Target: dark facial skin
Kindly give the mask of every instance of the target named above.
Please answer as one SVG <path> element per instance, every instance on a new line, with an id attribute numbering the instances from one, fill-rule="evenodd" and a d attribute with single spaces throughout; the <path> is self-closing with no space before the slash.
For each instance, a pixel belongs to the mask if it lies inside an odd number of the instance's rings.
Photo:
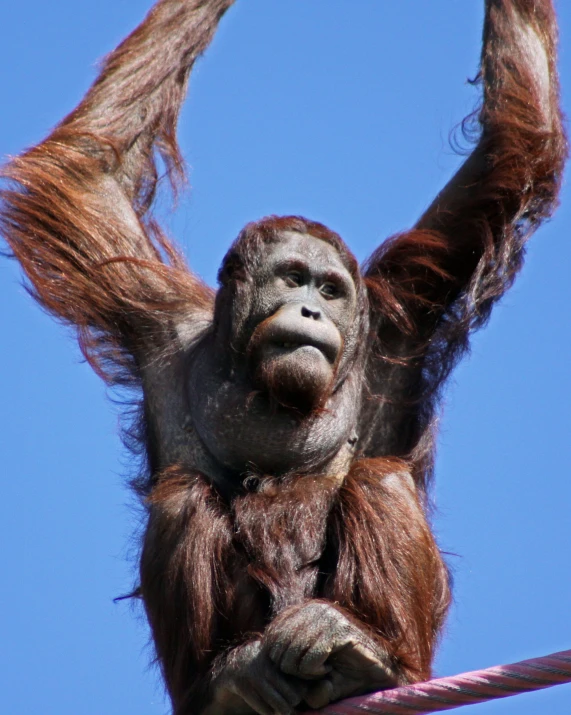
<path id="1" fill-rule="evenodd" d="M 332 388 L 337 367 L 343 357 L 346 336 L 355 312 L 356 294 L 352 278 L 332 245 L 307 235 L 287 232 L 279 243 L 270 245 L 262 269 L 254 277 L 254 300 L 248 326 L 255 326 L 248 347 L 248 361 L 255 386 L 267 390 L 281 404 L 305 413 L 317 408 Z"/>
<path id="2" fill-rule="evenodd" d="M 270 316 L 284 304 L 297 303 L 321 314 L 317 316 L 304 315 L 308 319 L 329 319 L 344 336 L 355 314 L 356 294 L 353 279 L 343 264 L 336 250 L 332 245 L 308 235 L 294 232 L 285 232 L 278 243 L 267 245 L 263 265 L 254 277 L 255 298 L 252 308 L 251 320 L 258 323 Z"/>
<path id="3" fill-rule="evenodd" d="M 248 297 L 247 308 L 237 302 L 233 306 L 235 323 L 242 325 L 238 348 L 231 350 L 217 336 L 204 348 L 210 355 L 198 359 L 190 372 L 190 407 L 195 427 L 210 454 L 225 467 L 242 474 L 253 468 L 267 474 L 278 474 L 310 466 L 324 469 L 353 440 L 360 395 L 360 381 L 353 376 L 339 383 L 339 369 L 356 355 L 355 328 L 357 297 L 354 281 L 333 246 L 312 236 L 286 231 L 279 242 L 266 244 L 258 267 L 246 288 Z"/>

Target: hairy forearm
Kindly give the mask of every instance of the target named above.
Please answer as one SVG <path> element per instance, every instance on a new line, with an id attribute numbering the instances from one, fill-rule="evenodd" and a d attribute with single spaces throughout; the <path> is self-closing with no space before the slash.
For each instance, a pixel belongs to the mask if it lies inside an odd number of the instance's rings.
<path id="1" fill-rule="evenodd" d="M 106 58 L 99 76 L 77 109 L 64 120 L 64 124 L 80 124 L 121 144 L 121 149 L 128 147 L 141 132 L 157 130 L 157 123 L 165 121 L 165 109 L 173 110 L 181 102 L 189 72 L 198 56 L 204 51 L 211 41 L 221 17 L 235 0 L 163 0 L 155 5 L 141 24 Z"/>
<path id="2" fill-rule="evenodd" d="M 477 117 L 480 132 L 474 151 L 425 212 L 413 229 L 386 242 L 370 259 L 367 272 L 374 304 L 378 295 L 378 312 L 386 315 L 406 337 L 406 352 L 432 350 L 434 330 L 443 325 L 442 317 L 452 309 L 452 331 L 442 335 L 442 346 L 457 342 L 461 351 L 467 331 L 485 322 L 492 306 L 509 287 L 522 264 L 524 243 L 541 222 L 551 214 L 556 206 L 567 149 L 559 101 L 559 88 L 556 67 L 557 30 L 552 0 L 487 0 L 480 71 L 482 106 Z"/>
<path id="3" fill-rule="evenodd" d="M 198 474 L 192 474 L 181 468 L 171 467 L 156 477 L 146 500 L 149 508 L 149 519 L 144 539 L 140 567 L 140 590 L 154 639 L 157 656 L 177 714 L 198 712 L 209 687 L 209 673 L 216 650 L 218 621 L 227 594 L 219 592 L 218 583 L 223 577 L 222 565 L 226 563 L 229 545 L 232 537 L 227 515 L 209 484 Z"/>
<path id="4" fill-rule="evenodd" d="M 495 239 L 502 240 L 505 227 L 511 226 L 527 234 L 552 211 L 556 202 L 566 153 L 566 141 L 559 104 L 559 88 L 556 65 L 557 31 L 552 0 L 487 0 L 480 73 L 483 89 L 483 103 L 478 117 L 481 129 L 480 139 L 472 155 L 420 220 L 418 227 L 444 231 L 451 235 L 455 228 L 465 230 L 453 239 L 461 243 L 463 239 L 472 244 L 467 248 L 485 250 L 482 221 L 487 221 Z"/>
<path id="5" fill-rule="evenodd" d="M 138 378 L 140 366 L 131 357 L 152 345 L 163 346 L 173 323 L 188 319 L 195 309 L 210 311 L 212 293 L 188 271 L 182 258 L 146 214 L 152 203 L 159 174 L 154 149 L 160 153 L 170 177 L 182 174 L 182 161 L 176 140 L 176 123 L 189 71 L 198 55 L 207 47 L 221 17 L 234 0 L 161 0 L 144 21 L 105 61 L 101 74 L 80 104 L 42 143 L 11 161 L 1 172 L 10 181 L 0 191 L 0 230 L 30 280 L 34 296 L 49 312 L 77 326 L 82 348 L 93 366 L 110 381 Z"/>
<path id="6" fill-rule="evenodd" d="M 112 173 L 141 214 L 147 209 L 154 193 L 157 172 L 152 151 L 154 145 L 160 153 L 172 180 L 183 174 L 183 163 L 176 140 L 176 131 L 179 112 L 185 96 L 189 74 L 195 61 L 208 46 L 223 15 L 235 0 L 161 0 L 154 6 L 145 19 L 105 60 L 99 76 L 80 104 L 61 124 L 53 137 L 61 142 L 86 143 L 91 150 L 106 149 L 104 165 L 108 173 Z"/>
<path id="7" fill-rule="evenodd" d="M 481 118 L 484 131 L 494 131 L 496 121 L 511 119 L 514 129 L 561 132 L 561 115 L 558 105 L 558 83 L 556 66 L 557 34 L 556 18 L 552 0 L 487 0 L 483 37 L 481 67 L 484 92 L 484 101 Z"/>

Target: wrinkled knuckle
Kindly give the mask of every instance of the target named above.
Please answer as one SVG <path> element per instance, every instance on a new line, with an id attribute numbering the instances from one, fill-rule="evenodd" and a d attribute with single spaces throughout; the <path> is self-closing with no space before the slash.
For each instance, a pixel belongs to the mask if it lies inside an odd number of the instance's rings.
<path id="1" fill-rule="evenodd" d="M 246 656 L 250 658 L 254 658 L 260 653 L 262 646 L 260 641 L 256 640 L 248 644 L 243 647 L 243 651 Z"/>
<path id="2" fill-rule="evenodd" d="M 276 644 L 268 644 L 268 648 L 264 650 L 265 655 L 270 662 L 278 666 L 280 659 L 281 655 L 280 654 L 280 650 L 278 649 Z"/>
<path id="3" fill-rule="evenodd" d="M 314 603 L 307 607 L 309 612 L 310 613 L 306 614 L 319 619 L 332 618 L 337 612 L 329 605 L 325 603 Z"/>
<path id="4" fill-rule="evenodd" d="M 280 669 L 284 674 L 294 676 L 298 676 L 301 671 L 298 663 L 292 660 L 283 659 L 279 664 Z"/>
<path id="5" fill-rule="evenodd" d="M 326 612 L 330 612 L 335 610 L 328 604 L 323 602 L 313 603 L 314 608 L 315 608 L 319 611 Z"/>

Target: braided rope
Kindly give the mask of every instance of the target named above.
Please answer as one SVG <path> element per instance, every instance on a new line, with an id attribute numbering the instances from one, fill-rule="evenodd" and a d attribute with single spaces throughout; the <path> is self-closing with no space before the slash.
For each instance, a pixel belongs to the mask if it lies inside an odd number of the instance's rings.
<path id="1" fill-rule="evenodd" d="M 524 661 L 514 664 L 494 667 L 389 690 L 349 699 L 329 705 L 320 712 L 326 715 L 358 715 L 364 713 L 371 713 L 375 715 L 419 715 L 452 709 L 465 705 L 474 704 L 571 682 L 571 649 L 547 656 Z"/>

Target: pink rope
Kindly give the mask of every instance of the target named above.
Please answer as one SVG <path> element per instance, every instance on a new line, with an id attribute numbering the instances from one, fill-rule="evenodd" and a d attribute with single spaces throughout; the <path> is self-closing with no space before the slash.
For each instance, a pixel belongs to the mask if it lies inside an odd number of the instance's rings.
<path id="1" fill-rule="evenodd" d="M 371 694 L 349 699 L 332 704 L 320 711 L 325 715 L 358 715 L 364 713 L 371 713 L 375 715 L 419 715 L 452 709 L 463 706 L 541 689 L 565 683 L 571 682 L 571 649 L 547 656 L 524 661 L 515 664 L 495 667 Z"/>

